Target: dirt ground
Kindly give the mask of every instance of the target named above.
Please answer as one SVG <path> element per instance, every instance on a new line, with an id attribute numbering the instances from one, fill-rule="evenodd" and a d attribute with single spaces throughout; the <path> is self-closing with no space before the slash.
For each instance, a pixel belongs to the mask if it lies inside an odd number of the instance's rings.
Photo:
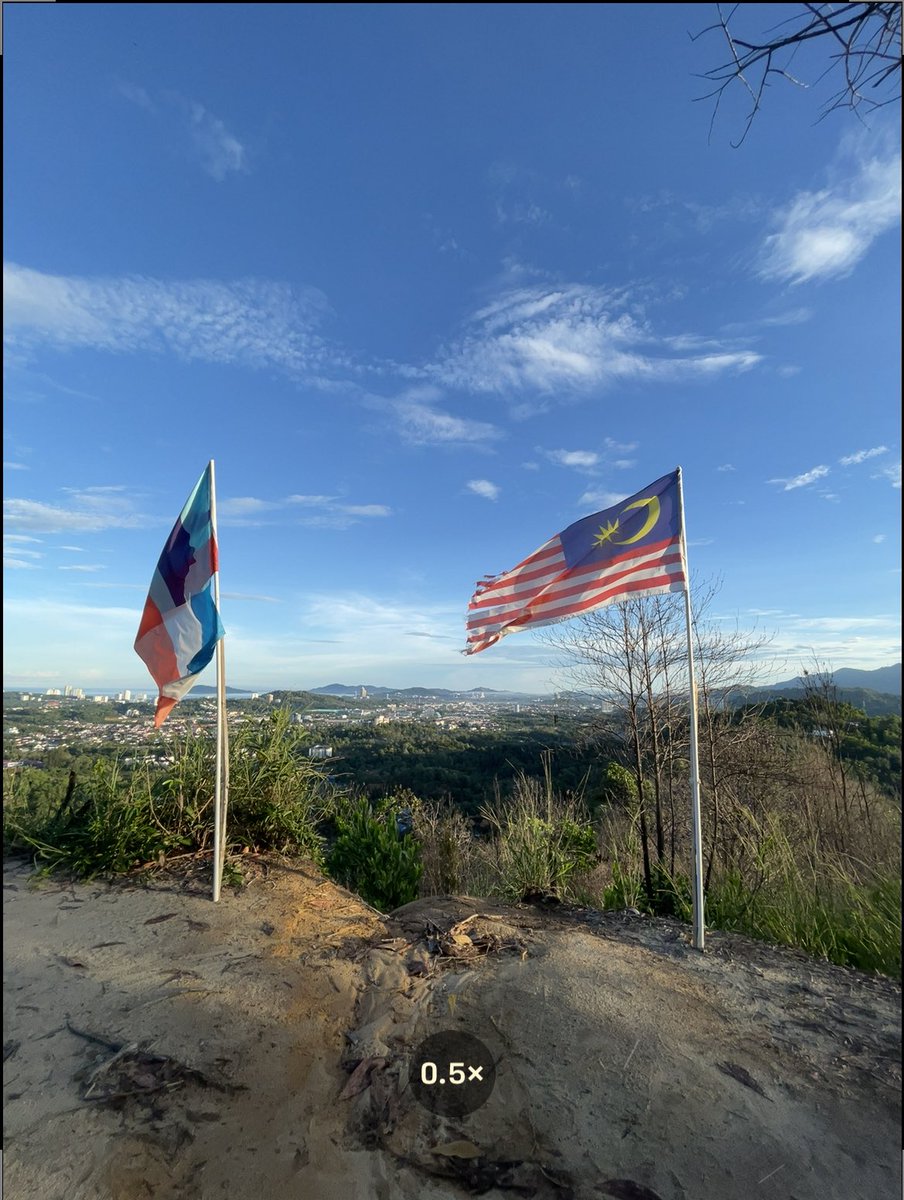
<path id="1" fill-rule="evenodd" d="M 206 1200 L 228 1194 L 232 1199 L 389 1200 L 526 1196 L 547 1200 L 888 1200 L 900 1197 L 900 990 L 896 985 L 728 935 L 710 934 L 705 956 L 691 949 L 681 926 L 632 916 L 501 904 L 465 898 L 421 900 L 385 918 L 308 867 L 249 862 L 245 886 L 213 905 L 201 880 L 162 875 L 138 885 L 32 883 L 21 863 L 4 867 L 4 1187 L 10 1200 Z M 447 1030 L 478 1037 L 495 1063 L 495 1087 L 481 1108 L 460 1116 L 438 1114 L 415 1099 L 412 1058 L 425 1037 Z"/>

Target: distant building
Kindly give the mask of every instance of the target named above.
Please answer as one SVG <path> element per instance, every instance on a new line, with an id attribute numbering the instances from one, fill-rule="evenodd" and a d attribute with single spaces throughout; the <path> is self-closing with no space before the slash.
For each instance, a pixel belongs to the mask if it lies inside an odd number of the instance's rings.
<path id="1" fill-rule="evenodd" d="M 313 745 L 308 750 L 308 757 L 316 759 L 326 759 L 333 757 L 333 750 L 332 746 L 320 745 Z"/>
<path id="2" fill-rule="evenodd" d="M 362 686 L 358 690 L 358 699 L 367 699 L 368 695 L 366 688 Z"/>

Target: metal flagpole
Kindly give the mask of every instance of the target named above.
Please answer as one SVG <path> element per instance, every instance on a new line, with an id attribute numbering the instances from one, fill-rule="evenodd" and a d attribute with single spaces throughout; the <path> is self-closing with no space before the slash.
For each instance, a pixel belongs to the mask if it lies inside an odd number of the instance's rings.
<path id="1" fill-rule="evenodd" d="M 685 598 L 689 683 L 690 759 L 692 810 L 693 868 L 694 947 L 702 951 L 705 944 L 703 869 L 697 715 L 697 694 L 694 668 L 690 578 L 688 563 L 683 494 L 682 474 L 680 466 L 677 471 L 681 548 L 685 581 Z"/>
<path id="2" fill-rule="evenodd" d="M 226 720 L 225 687 L 225 639 L 221 636 L 216 646 L 217 680 L 217 722 L 214 827 L 213 902 L 219 902 L 225 854 L 226 813 L 228 794 L 228 728 Z M 210 459 L 211 517 L 212 534 L 219 554 L 216 514 L 215 481 L 215 461 Z M 220 611 L 219 562 L 213 577 L 214 603 L 218 615 Z"/>

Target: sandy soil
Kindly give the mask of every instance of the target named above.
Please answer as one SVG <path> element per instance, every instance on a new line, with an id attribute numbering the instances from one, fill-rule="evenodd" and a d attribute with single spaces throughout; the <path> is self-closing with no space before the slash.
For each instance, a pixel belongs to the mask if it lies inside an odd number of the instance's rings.
<path id="1" fill-rule="evenodd" d="M 631 916 L 513 906 L 468 899 L 421 900 L 385 918 L 308 868 L 249 863 L 247 886 L 213 906 L 200 882 L 163 876 L 142 886 L 31 884 L 24 866 L 5 865 L 4 1184 L 11 1200 L 108 1200 L 303 1197 L 318 1200 L 534 1196 L 541 1200 L 835 1200 L 883 1200 L 900 1196 L 900 991 L 895 985 L 727 935 L 711 935 L 706 956 L 688 946 L 681 927 Z M 495 1089 L 481 1109 L 459 1118 L 437 1115 L 416 1101 L 409 1076 L 413 1051 L 426 1036 L 446 1029 L 474 1034 L 488 1047 L 496 1066 Z"/>

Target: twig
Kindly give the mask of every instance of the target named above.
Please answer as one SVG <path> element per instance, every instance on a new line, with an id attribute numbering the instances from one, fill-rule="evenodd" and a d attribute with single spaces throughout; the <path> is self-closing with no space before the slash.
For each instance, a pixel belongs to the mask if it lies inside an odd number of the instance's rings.
<path id="1" fill-rule="evenodd" d="M 117 1053 L 121 1051 L 126 1043 L 114 1043 L 100 1036 L 86 1031 L 80 1030 L 73 1026 L 67 1017 L 66 1026 L 70 1032 L 77 1036 L 104 1046 L 109 1049 Z"/>

